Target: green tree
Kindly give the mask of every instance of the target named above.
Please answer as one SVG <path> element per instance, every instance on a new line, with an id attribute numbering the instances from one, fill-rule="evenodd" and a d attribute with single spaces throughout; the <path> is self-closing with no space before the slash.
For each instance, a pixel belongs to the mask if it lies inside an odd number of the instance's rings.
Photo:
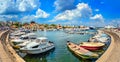
<path id="1" fill-rule="evenodd" d="M 44 27 L 47 28 L 50 26 L 48 24 L 44 24 Z"/>
<path id="2" fill-rule="evenodd" d="M 24 25 L 28 25 L 30 24 L 26 22 L 26 23 L 21 24 L 24 26 Z"/>
<path id="3" fill-rule="evenodd" d="M 58 25 L 54 24 L 49 25 L 53 27 L 53 28 L 57 28 L 57 26 Z"/>

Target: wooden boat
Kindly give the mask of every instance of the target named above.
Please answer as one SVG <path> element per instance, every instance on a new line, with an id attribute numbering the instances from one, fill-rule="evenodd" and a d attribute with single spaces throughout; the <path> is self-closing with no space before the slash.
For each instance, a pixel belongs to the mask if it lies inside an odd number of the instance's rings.
<path id="1" fill-rule="evenodd" d="M 106 43 L 96 42 L 82 42 L 82 44 L 81 42 L 79 46 L 84 48 L 88 50 L 91 50 L 92 51 L 101 49 L 105 44 Z"/>
<path id="2" fill-rule="evenodd" d="M 98 58 L 99 55 L 90 51 L 83 48 L 78 45 L 71 42 L 68 42 L 67 45 L 68 47 L 73 53 L 82 58 L 85 59 Z"/>

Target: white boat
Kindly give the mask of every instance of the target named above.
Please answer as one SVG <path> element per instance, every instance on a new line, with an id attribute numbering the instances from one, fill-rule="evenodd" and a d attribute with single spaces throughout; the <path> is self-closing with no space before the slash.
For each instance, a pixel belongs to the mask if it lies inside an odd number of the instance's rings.
<path id="1" fill-rule="evenodd" d="M 25 34 L 25 32 L 17 31 L 10 33 L 10 38 L 13 39 L 21 37 L 20 36 Z"/>
<path id="2" fill-rule="evenodd" d="M 110 39 L 106 37 L 99 37 L 101 38 L 95 38 L 99 41 L 102 42 L 106 42 Z"/>
<path id="3" fill-rule="evenodd" d="M 37 35 L 34 33 L 29 33 L 25 35 L 20 36 L 22 37 L 20 38 L 32 39 L 36 39 Z"/>
<path id="4" fill-rule="evenodd" d="M 26 41 L 27 40 L 18 39 L 14 39 L 10 41 L 16 44 L 18 44 Z"/>
<path id="5" fill-rule="evenodd" d="M 22 42 L 24 40 L 36 39 L 37 37 L 38 36 L 34 33 L 27 33 L 29 34 L 22 35 L 18 38 L 15 38 L 11 41 L 13 42 Z M 18 40 L 19 41 L 17 41 L 17 40 Z M 22 41 L 20 41 L 20 40 L 21 40 Z"/>
<path id="6" fill-rule="evenodd" d="M 23 47 L 27 44 L 38 37 L 36 35 L 35 33 L 29 33 L 25 35 L 20 36 L 22 37 L 12 39 L 11 41 L 13 42 L 13 46 L 16 46 L 20 48 L 21 47 Z"/>
<path id="7" fill-rule="evenodd" d="M 25 41 L 19 44 L 17 44 L 17 46 L 22 47 L 26 46 L 27 44 L 31 42 L 31 40 L 27 41 Z"/>
<path id="8" fill-rule="evenodd" d="M 35 40 L 29 43 L 24 47 L 20 48 L 20 50 L 29 54 L 37 54 L 45 52 L 50 50 L 54 48 L 55 47 L 52 41 L 51 43 L 50 41 L 48 42 L 46 37 L 41 37 L 39 38 L 38 38 Z"/>
<path id="9" fill-rule="evenodd" d="M 88 40 L 92 41 L 96 41 L 105 42 L 103 43 L 108 42 L 109 38 L 107 34 L 106 34 L 102 31 L 98 30 L 98 34 L 97 34 Z"/>
<path id="10" fill-rule="evenodd" d="M 25 34 L 25 32 L 17 31 L 14 32 L 9 35 L 14 36 L 20 36 Z"/>

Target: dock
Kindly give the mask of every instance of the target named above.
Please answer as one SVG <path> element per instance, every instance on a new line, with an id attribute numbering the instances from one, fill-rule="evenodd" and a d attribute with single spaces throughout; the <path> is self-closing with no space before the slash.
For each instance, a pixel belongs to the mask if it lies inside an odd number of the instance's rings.
<path id="1" fill-rule="evenodd" d="M 1 40 L 5 40 L 1 38 L 0 43 L 0 62 L 9 62 L 7 61 L 12 62 L 14 61 L 11 59 L 9 53 L 8 55 L 3 45 Z M 3 32 L 0 32 L 0 38 L 2 36 Z"/>
<path id="2" fill-rule="evenodd" d="M 111 43 L 108 48 L 105 52 L 106 53 L 102 53 L 104 54 L 95 62 L 120 62 L 120 33 L 116 32 L 112 30 L 105 30 L 105 34 L 106 32 L 109 36 L 110 34 L 111 39 Z"/>
<path id="3" fill-rule="evenodd" d="M 25 62 L 16 52 L 12 47 L 9 42 L 9 32 L 7 31 L 1 31 L 0 34 L 0 62 Z"/>

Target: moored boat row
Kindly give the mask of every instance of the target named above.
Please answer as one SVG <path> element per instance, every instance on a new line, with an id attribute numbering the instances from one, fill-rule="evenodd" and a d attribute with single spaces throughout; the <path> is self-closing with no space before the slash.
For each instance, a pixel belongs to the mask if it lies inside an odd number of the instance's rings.
<path id="1" fill-rule="evenodd" d="M 67 45 L 70 50 L 76 55 L 80 57 L 85 59 L 98 58 L 99 56 L 99 55 L 93 52 L 90 51 L 96 51 L 102 49 L 105 45 L 107 43 L 104 43 L 109 41 L 106 39 L 110 39 L 108 36 L 101 31 L 98 31 L 98 35 L 97 33 L 96 35 L 92 37 L 92 40 L 91 38 L 87 41 L 89 42 L 81 42 L 80 44 L 76 44 L 72 42 L 67 42 Z"/>
<path id="2" fill-rule="evenodd" d="M 36 34 L 32 32 L 33 33 L 21 34 L 18 36 L 14 36 L 12 33 L 11 36 L 13 36 L 12 40 L 10 41 L 15 42 L 16 42 L 15 47 L 19 48 L 20 51 L 28 54 L 37 54 L 46 52 L 54 48 L 55 48 L 54 43 L 50 41 L 47 41 L 49 40 L 45 37 L 40 37 L 36 36 Z M 99 54 L 92 52 L 95 51 L 102 49 L 105 45 L 106 44 L 102 42 L 98 42 L 98 40 L 96 40 L 97 38 L 100 39 L 98 38 L 104 37 L 106 36 L 102 34 L 104 33 L 98 35 L 101 35 L 101 37 L 98 36 L 97 34 L 91 38 L 95 38 L 95 39 L 91 39 L 95 41 L 91 41 L 89 38 L 89 42 L 82 42 L 79 44 L 77 44 L 70 42 L 67 43 L 68 48 L 76 55 L 84 59 L 88 59 L 97 58 L 99 57 Z"/>
<path id="3" fill-rule="evenodd" d="M 20 34 L 16 36 L 16 34 L 15 36 L 16 32 L 12 32 L 14 33 L 11 33 L 10 38 L 11 38 L 11 42 L 12 42 L 14 48 L 17 48 L 21 51 L 28 54 L 38 54 L 46 52 L 54 48 L 55 48 L 54 43 L 50 41 L 47 41 L 49 40 L 45 37 L 38 37 L 35 33 L 31 32 L 32 33 L 27 33 L 23 32 L 26 34 Z M 21 33 L 21 31 L 18 32 Z"/>

